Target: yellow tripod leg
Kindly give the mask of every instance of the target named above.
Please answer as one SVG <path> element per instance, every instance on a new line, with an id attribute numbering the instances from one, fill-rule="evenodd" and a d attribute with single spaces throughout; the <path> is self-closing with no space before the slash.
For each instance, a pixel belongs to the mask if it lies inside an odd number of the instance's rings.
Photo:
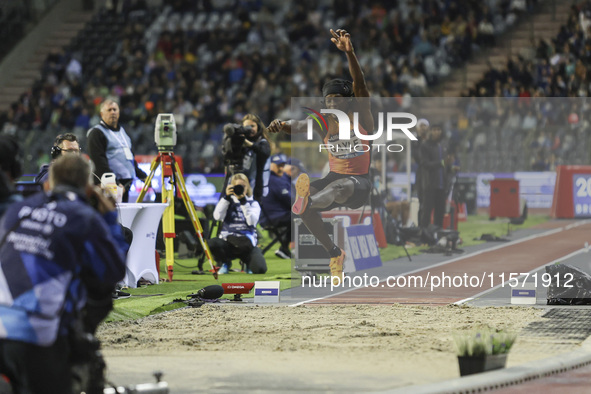
<path id="1" fill-rule="evenodd" d="M 136 201 L 136 203 L 140 203 L 142 202 L 147 191 L 151 184 L 152 179 L 155 173 L 155 170 L 160 162 L 160 155 L 159 155 L 153 159 L 151 165 L 150 172 L 144 183 L 144 184 Z"/>
<path id="2" fill-rule="evenodd" d="M 170 155 L 162 160 L 162 202 L 168 204 L 163 214 L 163 234 L 165 242 L 165 246 L 167 270 L 169 280 L 172 281 L 173 276 L 174 256 L 175 223 L 174 218 L 175 214 L 174 209 L 174 196 L 175 192 L 174 183 L 170 159 Z"/>
<path id="3" fill-rule="evenodd" d="M 213 259 L 211 253 L 204 236 L 203 231 L 194 206 L 189 197 L 185 184 L 184 180 L 177 162 L 174 162 L 175 168 L 175 173 L 182 198 L 186 208 L 191 218 L 192 223 L 196 233 L 203 248 L 205 255 L 208 260 L 213 271 L 214 278 L 217 280 L 218 278 L 217 270 L 213 263 Z"/>

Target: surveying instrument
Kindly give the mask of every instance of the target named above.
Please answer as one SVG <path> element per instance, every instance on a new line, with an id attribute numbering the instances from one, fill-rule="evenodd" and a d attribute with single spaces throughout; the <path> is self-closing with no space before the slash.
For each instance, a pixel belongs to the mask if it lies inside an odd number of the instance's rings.
<path id="1" fill-rule="evenodd" d="M 174 154 L 173 150 L 177 140 L 175 120 L 173 114 L 158 114 L 155 125 L 155 140 L 158 150 L 158 155 L 152 161 L 149 174 L 136 201 L 138 203 L 142 202 L 154 176 L 156 168 L 161 164 L 162 188 L 162 203 L 168 204 L 163 214 L 162 224 L 168 277 L 171 282 L 173 277 L 174 253 L 175 223 L 174 202 L 175 190 L 179 193 L 190 216 L 194 229 L 212 269 L 214 278 L 218 278 L 217 272 L 199 220 L 194 206 L 188 195 L 184 180 Z"/>

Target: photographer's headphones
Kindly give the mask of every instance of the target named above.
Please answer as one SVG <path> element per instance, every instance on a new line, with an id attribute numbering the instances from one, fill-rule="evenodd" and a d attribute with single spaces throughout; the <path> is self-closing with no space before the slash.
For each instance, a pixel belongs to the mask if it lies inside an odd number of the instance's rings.
<path id="1" fill-rule="evenodd" d="M 59 145 L 64 141 L 78 142 L 77 138 L 74 134 L 70 133 L 64 133 L 66 134 L 61 134 L 57 136 L 52 147 L 51 148 L 50 154 L 52 159 L 54 160 L 61 156 L 61 152 L 62 154 L 62 149 Z"/>

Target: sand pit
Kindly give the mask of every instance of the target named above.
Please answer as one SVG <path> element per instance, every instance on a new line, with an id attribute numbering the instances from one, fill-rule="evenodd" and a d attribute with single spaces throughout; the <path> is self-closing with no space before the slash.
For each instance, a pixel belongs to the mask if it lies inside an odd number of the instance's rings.
<path id="1" fill-rule="evenodd" d="M 369 391 L 439 381 L 459 376 L 453 337 L 454 332 L 482 326 L 519 331 L 530 322 L 540 318 L 544 310 L 524 307 L 484 308 L 449 306 L 440 307 L 397 305 L 311 306 L 290 307 L 278 306 L 210 305 L 199 308 L 183 309 L 135 321 L 104 324 L 99 331 L 108 365 L 110 378 L 120 385 L 150 381 L 149 372 L 162 369 L 175 394 L 211 391 L 232 391 L 240 389 L 327 391 Z M 537 351 L 537 343 L 524 340 L 513 358 L 509 356 L 509 366 L 553 355 Z M 572 346 L 556 348 L 555 352 L 572 350 Z"/>

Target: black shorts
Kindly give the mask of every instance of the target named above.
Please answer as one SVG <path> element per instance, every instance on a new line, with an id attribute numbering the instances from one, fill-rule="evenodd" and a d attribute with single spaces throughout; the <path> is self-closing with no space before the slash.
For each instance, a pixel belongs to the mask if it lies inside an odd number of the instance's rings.
<path id="1" fill-rule="evenodd" d="M 310 187 L 319 191 L 323 190 L 326 186 L 335 181 L 342 179 L 351 179 L 354 184 L 354 191 L 350 198 L 345 203 L 341 204 L 335 202 L 325 209 L 323 210 L 329 210 L 343 206 L 354 209 L 369 203 L 369 197 L 371 190 L 371 183 L 367 175 L 347 175 L 330 172 L 327 176 L 321 179 L 311 182 Z"/>

